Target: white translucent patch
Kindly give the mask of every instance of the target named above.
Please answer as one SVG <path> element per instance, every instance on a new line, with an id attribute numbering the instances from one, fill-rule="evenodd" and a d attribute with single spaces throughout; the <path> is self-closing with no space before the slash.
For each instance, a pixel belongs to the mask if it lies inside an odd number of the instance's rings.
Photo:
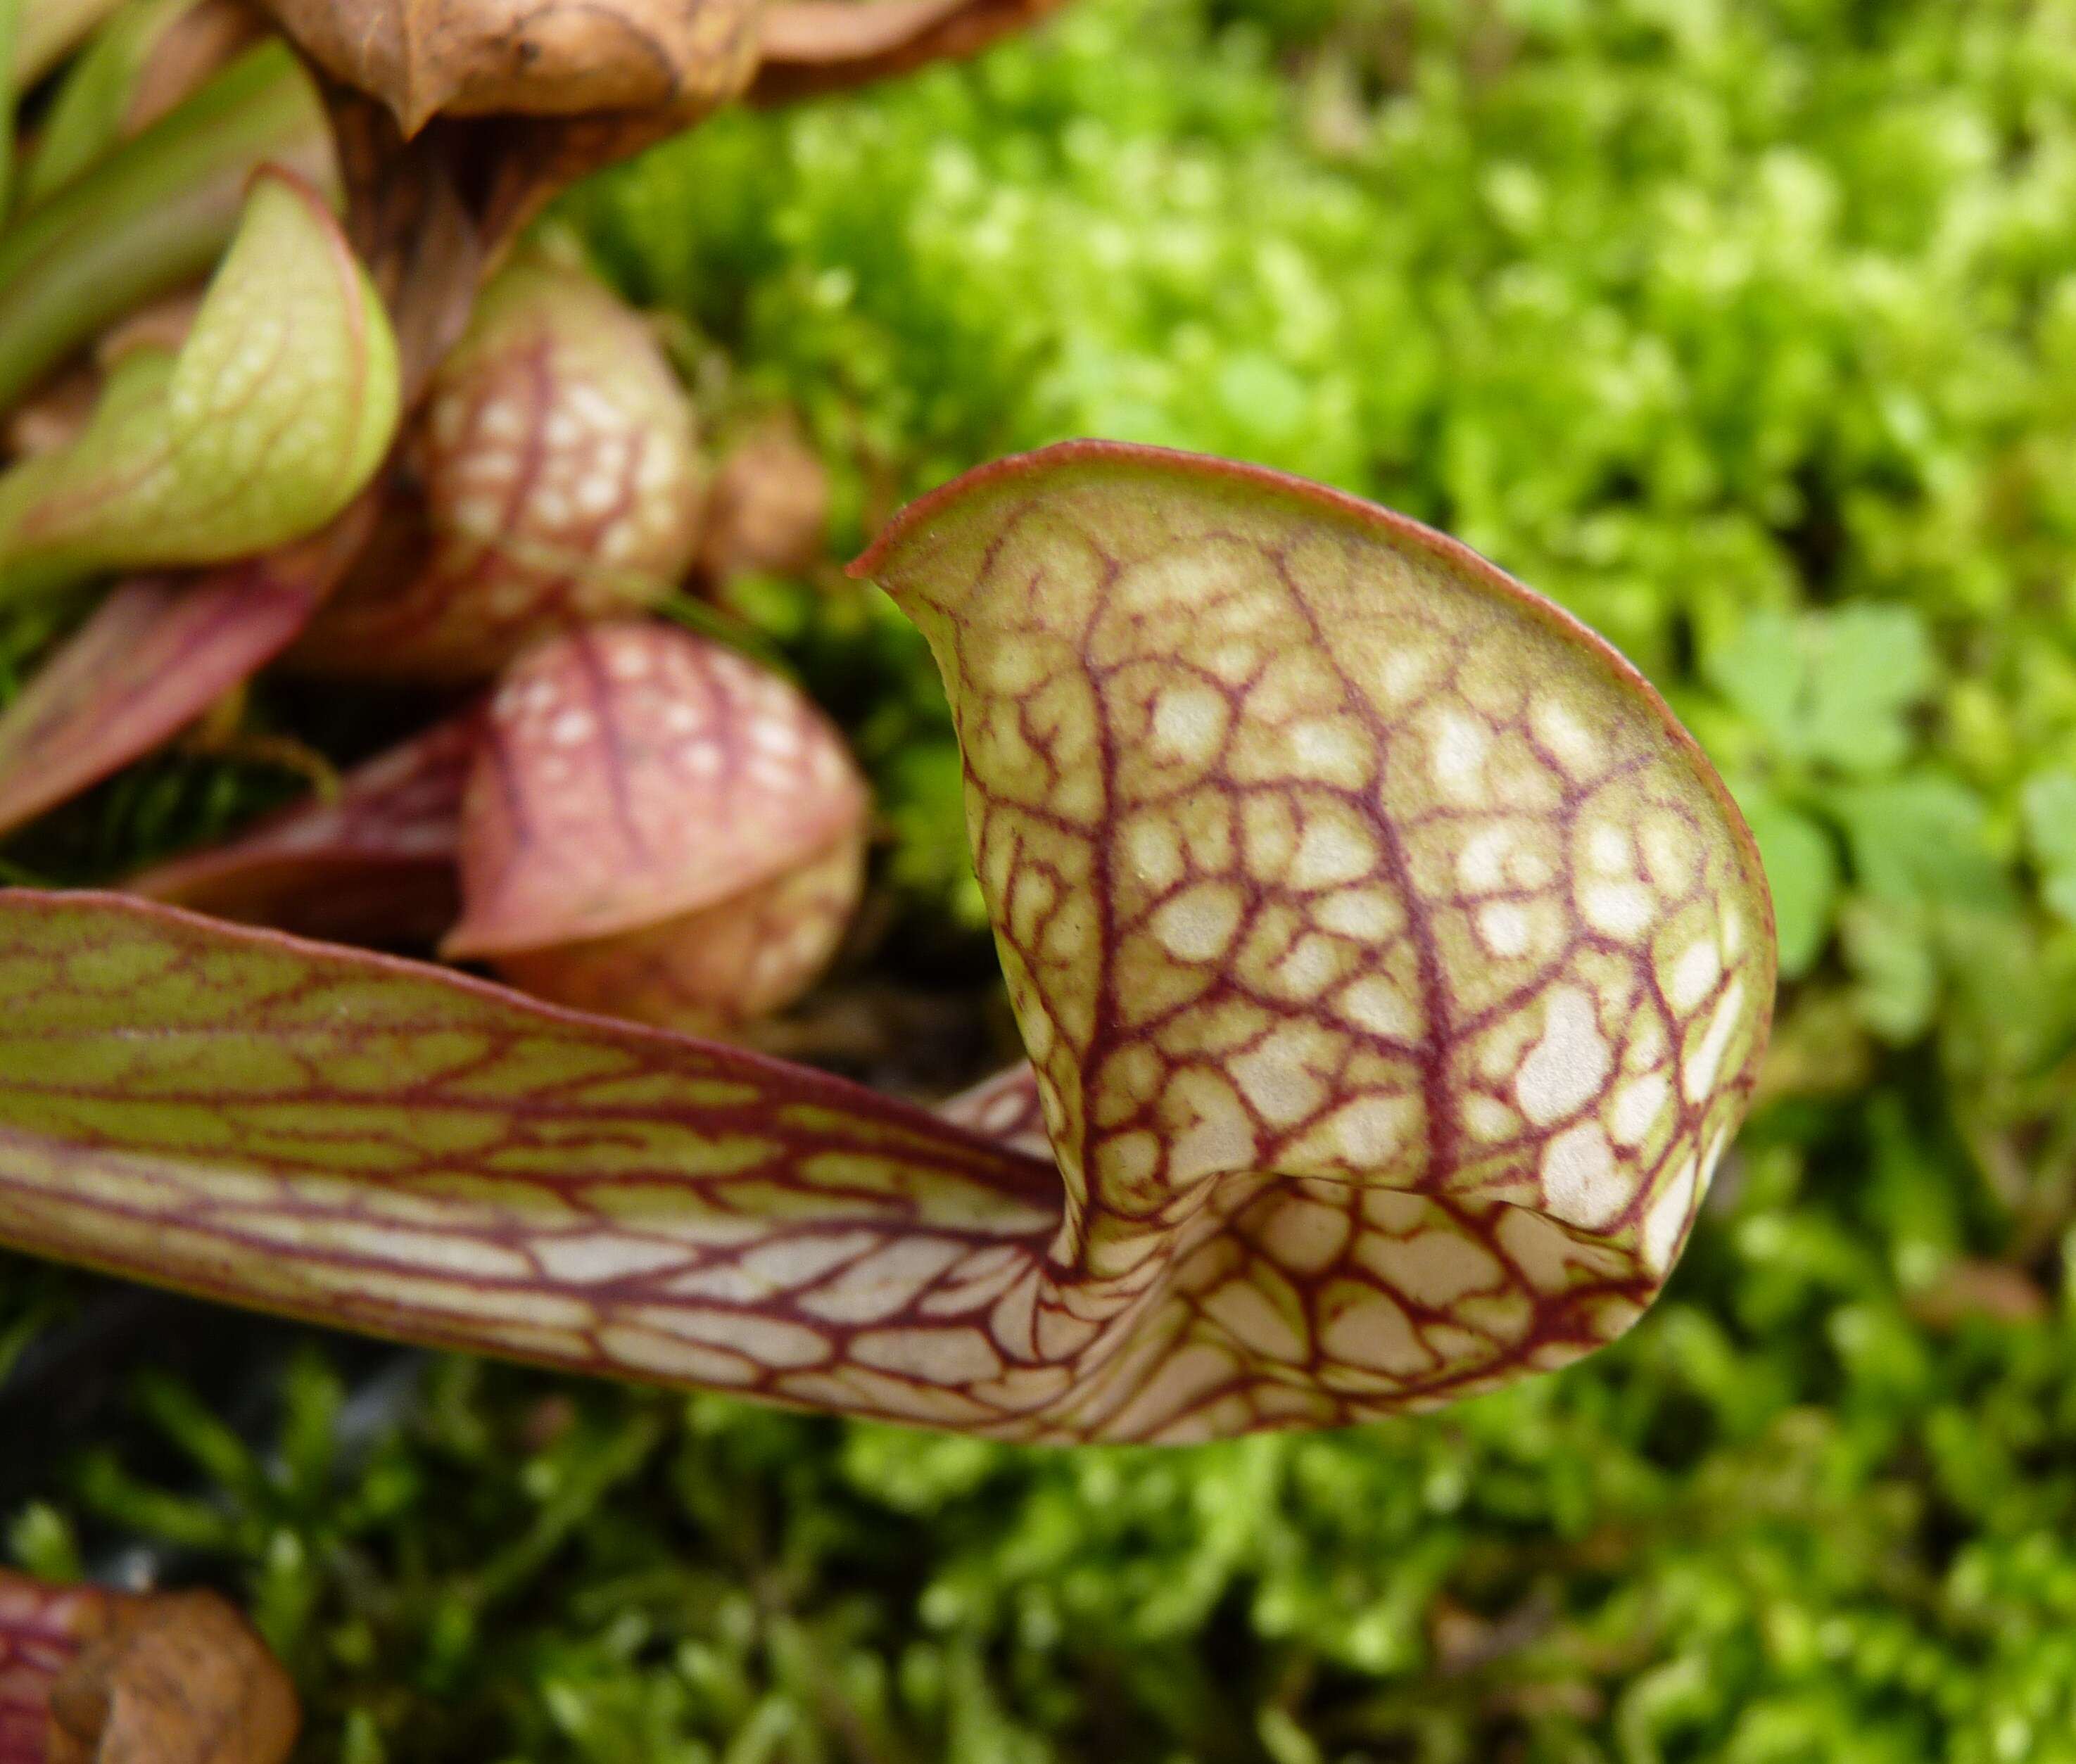
<path id="1" fill-rule="evenodd" d="M 686 1244 L 606 1233 L 597 1233 L 568 1237 L 545 1235 L 534 1239 L 529 1245 L 546 1275 L 555 1281 L 582 1284 L 611 1282 L 683 1265 L 692 1256 Z"/>
<path id="2" fill-rule="evenodd" d="M 1307 720 L 1292 726 L 1287 737 L 1291 754 L 1310 775 L 1353 786 L 1367 778 L 1373 757 L 1369 745 L 1345 722 Z"/>
<path id="3" fill-rule="evenodd" d="M 1162 906 L 1153 916 L 1152 928 L 1157 940 L 1175 959 L 1190 963 L 1210 961 L 1223 953 L 1230 944 L 1239 925 L 1241 903 L 1238 891 L 1227 885 L 1202 882 Z"/>
<path id="4" fill-rule="evenodd" d="M 463 457 L 455 469 L 457 479 L 471 489 L 494 490 L 504 488 L 518 475 L 521 463 L 518 456 L 512 451 L 477 449 Z"/>
<path id="5" fill-rule="evenodd" d="M 1298 1362 L 1306 1359 L 1309 1346 L 1293 1319 L 1277 1307 L 1259 1289 L 1242 1280 L 1225 1283 L 1202 1302 L 1203 1310 L 1247 1350 L 1262 1357 L 1285 1362 Z"/>
<path id="6" fill-rule="evenodd" d="M 1420 1013 L 1403 988 L 1386 976 L 1372 974 L 1354 982 L 1339 994 L 1335 1007 L 1342 1017 L 1372 1033 L 1394 1040 L 1410 1041 L 1419 1036 Z"/>
<path id="7" fill-rule="evenodd" d="M 600 1349 L 617 1363 L 697 1384 L 740 1385 L 754 1383 L 760 1372 L 755 1363 L 741 1355 L 702 1344 L 679 1340 L 626 1326 L 613 1325 L 599 1330 L 597 1338 Z"/>
<path id="8" fill-rule="evenodd" d="M 1057 1360 L 1081 1353 L 1099 1333 L 1099 1325 L 1048 1305 L 1037 1310 L 1035 1336 L 1040 1355 L 1047 1360 Z"/>
<path id="9" fill-rule="evenodd" d="M 1156 753 L 1162 760 L 1208 762 L 1214 757 L 1223 741 L 1230 715 L 1229 703 L 1223 695 L 1206 686 L 1194 684 L 1166 687 L 1154 701 L 1152 719 L 1152 737 Z"/>
<path id="10" fill-rule="evenodd" d="M 1538 1126 L 1549 1125 L 1576 1112 L 1597 1094 L 1606 1081 L 1611 1065 L 1610 1048 L 1599 1031 L 1593 1002 L 1585 990 L 1570 985 L 1554 988 L 1546 1000 L 1542 1034 L 1521 1063 L 1514 1085 L 1516 1098 L 1526 1117 Z"/>
<path id="11" fill-rule="evenodd" d="M 946 1385 L 962 1384 L 998 1376 L 1003 1369 L 999 1356 L 982 1332 L 969 1326 L 876 1330 L 861 1334 L 850 1344 L 850 1354 L 859 1362 L 890 1373 L 927 1383 Z"/>
<path id="12" fill-rule="evenodd" d="M 1520 1131 L 1522 1123 L 1519 1114 L 1501 1101 L 1480 1092 L 1472 1092 L 1463 1099 L 1459 1110 L 1463 1123 L 1473 1136 L 1488 1143 L 1509 1139 Z"/>
<path id="13" fill-rule="evenodd" d="M 1531 945 L 1533 928 L 1530 915 L 1524 906 L 1514 902 L 1491 902 L 1478 910 L 1475 921 L 1480 940 L 1493 955 L 1512 958 L 1525 953 Z"/>
<path id="14" fill-rule="evenodd" d="M 1557 699 L 1547 696 L 1537 699 L 1530 711 L 1530 724 L 1542 745 L 1575 776 L 1584 775 L 1602 762 L 1601 743 L 1581 723 L 1570 708 Z"/>
<path id="15" fill-rule="evenodd" d="M 588 382 L 578 381 L 567 385 L 562 396 L 567 409 L 587 426 L 594 429 L 608 429 L 618 426 L 620 411 L 609 398 Z"/>
<path id="16" fill-rule="evenodd" d="M 525 438 L 529 426 L 526 413 L 514 401 L 501 399 L 491 401 L 482 408 L 476 426 L 480 437 L 493 442 L 515 442 Z"/>
<path id="17" fill-rule="evenodd" d="M 1343 971 L 1340 954 L 1334 944 L 1323 937 L 1309 935 L 1300 939 L 1276 965 L 1272 974 L 1278 986 L 1289 995 L 1306 998 L 1315 996 L 1332 983 Z"/>
<path id="18" fill-rule="evenodd" d="M 794 721 L 766 719 L 758 721 L 750 731 L 750 741 L 754 746 L 781 758 L 796 757 L 805 745 L 802 732 Z"/>
<path id="19" fill-rule="evenodd" d="M 1467 838 L 1458 855 L 1457 867 L 1459 886 L 1467 892 L 1482 893 L 1501 890 L 1506 884 L 1505 865 L 1518 839 L 1518 829 L 1504 823 L 1483 827 Z"/>
<path id="20" fill-rule="evenodd" d="M 350 1254 L 463 1278 L 529 1280 L 533 1272 L 525 1256 L 511 1247 L 459 1234 L 417 1231 L 355 1219 L 310 1216 L 291 1226 L 285 1215 L 274 1227 L 274 1235 L 317 1250 Z"/>
<path id="21" fill-rule="evenodd" d="M 1615 1139 L 1624 1146 L 1639 1144 L 1658 1120 L 1670 1097 L 1670 1083 L 1664 1072 L 1655 1069 L 1621 1085 L 1615 1093 L 1610 1122 Z"/>
<path id="22" fill-rule="evenodd" d="M 1585 843 L 1588 865 L 1601 874 L 1610 876 L 1633 875 L 1635 865 L 1635 850 L 1629 831 L 1612 823 L 1601 821 L 1590 828 Z"/>
<path id="23" fill-rule="evenodd" d="M 1439 711 L 1430 720 L 1430 766 L 1435 782 L 1447 793 L 1459 797 L 1474 791 L 1481 776 L 1491 748 L 1490 732 L 1483 722 L 1459 710 Z"/>
<path id="24" fill-rule="evenodd" d="M 1499 1263 L 1482 1244 L 1456 1231 L 1422 1231 L 1407 1239 L 1372 1235 L 1364 1239 L 1356 1255 L 1363 1266 L 1411 1302 L 1426 1308 L 1445 1308 L 1472 1293 L 1496 1289 L 1504 1284 L 1505 1274 Z"/>
<path id="25" fill-rule="evenodd" d="M 897 1239 L 853 1264 L 827 1285 L 803 1296 L 799 1303 L 810 1314 L 835 1322 L 865 1322 L 891 1315 L 911 1302 L 925 1286 L 957 1260 L 965 1246 L 955 1241 L 926 1236 Z"/>
<path id="26" fill-rule="evenodd" d="M 1663 1274 L 1667 1268 L 1690 1210 L 1696 1185 L 1697 1163 L 1691 1154 L 1684 1159 L 1677 1172 L 1663 1184 L 1648 1206 L 1642 1224 L 1640 1247 L 1644 1264 L 1654 1274 Z"/>
<path id="27" fill-rule="evenodd" d="M 1331 1361 L 1398 1377 L 1408 1377 L 1433 1368 L 1435 1356 L 1421 1343 L 1403 1309 L 1384 1293 L 1347 1283 L 1335 1286 L 1328 1312 L 1320 1331 L 1321 1347 Z"/>
<path id="28" fill-rule="evenodd" d="M 1285 880 L 1289 886 L 1307 891 L 1350 882 L 1373 872 L 1377 861 L 1376 845 L 1368 832 L 1347 820 L 1321 816 L 1307 821 Z"/>
<path id="29" fill-rule="evenodd" d="M 1518 1206 L 1500 1209 L 1493 1231 L 1501 1250 L 1531 1287 L 1544 1293 L 1562 1292 L 1567 1285 L 1576 1246 L 1554 1219 Z"/>
<path id="30" fill-rule="evenodd" d="M 1545 1145 L 1540 1167 L 1546 1207 L 1556 1218 L 1584 1229 L 1598 1229 L 1612 1222 L 1629 1203 L 1633 1192 L 1631 1179 L 1617 1158 L 1606 1132 L 1597 1120 L 1586 1119 L 1554 1137 Z"/>
<path id="31" fill-rule="evenodd" d="M 1664 893 L 1675 895 L 1685 893 L 1694 880 L 1697 848 L 1691 831 L 1679 818 L 1663 813 L 1652 816 L 1642 828 L 1642 843 L 1645 865 L 1650 880 Z"/>
<path id="32" fill-rule="evenodd" d="M 1034 1331 L 1040 1274 L 1035 1268 L 1021 1277 L 996 1301 L 990 1314 L 987 1326 L 990 1334 L 1007 1355 L 1019 1358 L 1028 1358 L 1035 1347 Z"/>
<path id="33" fill-rule="evenodd" d="M 594 471 L 586 474 L 577 481 L 573 494 L 575 504 L 582 513 L 592 517 L 601 516 L 613 506 L 620 494 L 619 486 L 614 479 L 602 473 Z"/>
<path id="34" fill-rule="evenodd" d="M 1180 880 L 1184 869 L 1179 835 L 1171 821 L 1164 816 L 1137 819 L 1127 825 L 1125 835 L 1126 857 L 1134 874 L 1152 889 L 1165 890 Z"/>
<path id="35" fill-rule="evenodd" d="M 1735 907 L 1725 904 L 1721 912 L 1720 941 L 1725 960 L 1733 961 L 1736 960 L 1742 947 L 1743 920 Z"/>
<path id="36" fill-rule="evenodd" d="M 629 1320 L 658 1332 L 742 1353 L 766 1368 L 791 1369 L 821 1363 L 832 1357 L 828 1341 L 816 1331 L 793 1322 L 749 1312 L 680 1305 L 643 1305 L 629 1311 Z"/>
<path id="37" fill-rule="evenodd" d="M 596 720 L 590 712 L 582 708 L 572 707 L 560 712 L 554 718 L 546 732 L 548 739 L 555 745 L 565 747 L 578 746 L 592 739 L 598 731 Z"/>
<path id="38" fill-rule="evenodd" d="M 1684 1014 L 1696 1009 L 1722 977 L 1721 963 L 1713 940 L 1704 936 L 1688 946 L 1674 963 L 1667 983 L 1668 996 L 1675 1010 Z"/>
<path id="39" fill-rule="evenodd" d="M 1238 1096 L 1223 1082 L 1198 1081 L 1183 1085 L 1194 1117 L 1190 1126 L 1173 1139 L 1168 1168 L 1170 1181 L 1180 1185 L 1198 1181 L 1206 1176 L 1248 1170 L 1257 1164 L 1258 1147 L 1255 1130 Z"/>
<path id="40" fill-rule="evenodd" d="M 658 495 L 669 488 L 678 468 L 669 450 L 656 446 L 644 450 L 636 471 L 637 481 L 642 491 L 651 496 Z"/>
<path id="41" fill-rule="evenodd" d="M 1318 1075 L 1285 1051 L 1269 1044 L 1253 1049 L 1231 1061 L 1231 1071 L 1248 1105 L 1270 1125 L 1285 1127 L 1314 1113 L 1325 1098 L 1326 1089 Z"/>
<path id="42" fill-rule="evenodd" d="M 1682 1085 L 1689 1102 L 1698 1102 L 1711 1092 L 1717 1081 L 1724 1055 L 1737 1026 L 1744 991 L 1743 980 L 1735 978 L 1724 992 L 1700 1042 L 1689 1049 L 1682 1069 Z"/>
<path id="43" fill-rule="evenodd" d="M 1394 707 L 1419 694 L 1435 670 L 1439 658 L 1435 646 L 1397 643 L 1385 654 L 1377 670 L 1377 683 L 1384 704 Z"/>
<path id="44" fill-rule="evenodd" d="M 1345 1207 L 1294 1198 L 1279 1205 L 1260 1233 L 1261 1247 L 1280 1266 L 1298 1273 L 1313 1274 L 1322 1270 L 1339 1257 L 1348 1244 L 1353 1226 Z"/>
<path id="45" fill-rule="evenodd" d="M 1649 930 L 1653 921 L 1655 905 L 1653 895 L 1641 884 L 1633 882 L 1601 882 L 1589 884 L 1580 891 L 1579 903 L 1581 914 L 1592 928 L 1605 935 L 1633 942 Z"/>
<path id="46" fill-rule="evenodd" d="M 1111 1419 L 1110 1430 L 1116 1437 L 1141 1437 L 1161 1422 L 1237 1375 L 1238 1369 L 1230 1352 L 1202 1342 L 1185 1347 L 1161 1361 L 1148 1381 Z"/>
<path id="47" fill-rule="evenodd" d="M 799 1237 L 783 1237 L 749 1248 L 737 1258 L 737 1266 L 764 1287 L 764 1293 L 786 1293 L 809 1284 L 863 1254 L 879 1240 L 868 1231 L 845 1231 L 841 1233 L 802 1235 Z"/>
<path id="48" fill-rule="evenodd" d="M 1376 1171 L 1388 1167 L 1404 1148 L 1422 1110 L 1418 1099 L 1406 1096 L 1380 1095 L 1360 1098 L 1336 1110 L 1322 1125 L 1321 1135 L 1343 1164 L 1356 1171 Z"/>
<path id="49" fill-rule="evenodd" d="M 1311 906 L 1312 919 L 1323 930 L 1375 944 L 1396 935 L 1404 928 L 1405 916 L 1397 900 L 1384 889 L 1374 887 L 1343 890 Z"/>

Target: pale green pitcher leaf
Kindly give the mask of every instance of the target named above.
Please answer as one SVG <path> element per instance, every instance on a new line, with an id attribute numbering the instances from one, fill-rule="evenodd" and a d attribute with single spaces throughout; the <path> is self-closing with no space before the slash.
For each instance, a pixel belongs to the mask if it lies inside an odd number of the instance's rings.
<path id="1" fill-rule="evenodd" d="M 222 561 L 297 540 L 332 518 L 368 480 L 393 438 L 400 401 L 396 346 L 380 300 L 322 199 L 296 178 L 269 170 L 255 179 L 238 234 L 179 352 L 140 349 L 118 364 L 89 425 L 71 446 L 25 462 L 0 479 L 0 597 L 103 570 L 197 565 Z"/>

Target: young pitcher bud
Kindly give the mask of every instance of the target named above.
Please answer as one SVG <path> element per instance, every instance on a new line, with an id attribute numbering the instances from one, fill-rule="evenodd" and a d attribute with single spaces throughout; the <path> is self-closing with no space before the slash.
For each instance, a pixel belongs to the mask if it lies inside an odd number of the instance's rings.
<path id="1" fill-rule="evenodd" d="M 828 470 L 788 417 L 778 417 L 762 424 L 726 450 L 716 473 L 700 550 L 700 570 L 709 581 L 720 584 L 745 573 L 796 574 L 810 567 L 823 555 L 831 508 Z"/>
<path id="2" fill-rule="evenodd" d="M 321 614 L 294 659 L 313 671 L 451 683 L 487 677 L 542 636 L 600 619 L 642 612 L 665 597 L 689 567 L 697 542 L 703 484 L 692 409 L 646 322 L 591 276 L 534 254 L 509 266 L 485 289 L 466 335 L 437 370 L 412 444 L 423 496 L 402 547 L 384 546 Z"/>
<path id="3" fill-rule="evenodd" d="M 515 985 L 563 1003 L 705 1033 L 724 1033 L 799 996 L 833 954 L 859 896 L 866 833 L 866 790 L 834 728 L 797 690 L 723 647 L 658 625 L 599 626 L 549 642 L 517 665 L 495 696 L 463 800 L 459 853 L 464 915 L 442 946 L 448 957 L 488 958 Z"/>

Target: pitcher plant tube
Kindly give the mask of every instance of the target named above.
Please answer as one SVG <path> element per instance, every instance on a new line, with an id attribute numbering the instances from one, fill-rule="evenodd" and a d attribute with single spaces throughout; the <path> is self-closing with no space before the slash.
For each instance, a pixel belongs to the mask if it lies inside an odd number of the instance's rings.
<path id="1" fill-rule="evenodd" d="M 235 1302 L 405 1339 L 1025 1442 L 1181 1441 L 1426 1409 L 1570 1361 L 1626 1330 L 1663 1282 L 1747 1101 L 1770 1019 L 1775 960 L 1769 899 L 1751 839 L 1718 778 L 1650 687 L 1598 637 L 1454 542 L 1356 500 L 1257 469 L 1136 446 L 1074 442 L 977 471 L 905 510 L 858 563 L 923 629 L 944 674 L 965 757 L 970 840 L 1030 1066 L 944 1116 L 729 1046 L 583 1015 L 421 965 L 226 925 L 134 899 L 14 892 L 0 898 L 0 1237 L 17 1247 Z"/>

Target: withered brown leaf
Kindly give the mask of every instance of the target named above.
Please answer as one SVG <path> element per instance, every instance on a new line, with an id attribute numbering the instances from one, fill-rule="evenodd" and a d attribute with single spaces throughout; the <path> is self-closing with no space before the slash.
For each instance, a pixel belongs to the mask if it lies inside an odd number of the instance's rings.
<path id="1" fill-rule="evenodd" d="M 575 117 L 608 111 L 694 116 L 737 94 L 754 65 L 757 0 L 271 0 L 271 10 L 305 52 L 335 77 L 383 101 L 408 137 L 438 115 Z"/>
<path id="2" fill-rule="evenodd" d="M 293 1746 L 300 1724 L 300 1710 L 288 1676 L 256 1633 L 223 1600 L 208 1592 L 131 1596 L 92 1587 L 60 1588 L 0 1569 L 0 1757 L 9 1764 L 280 1764 Z"/>
<path id="3" fill-rule="evenodd" d="M 48 1764 L 279 1764 L 292 1749 L 301 1721 L 293 1689 L 281 1666 L 241 1617 L 219 1597 L 206 1592 L 183 1592 L 139 1599 L 118 1607 L 107 1632 L 88 1643 L 52 1685 Z"/>

